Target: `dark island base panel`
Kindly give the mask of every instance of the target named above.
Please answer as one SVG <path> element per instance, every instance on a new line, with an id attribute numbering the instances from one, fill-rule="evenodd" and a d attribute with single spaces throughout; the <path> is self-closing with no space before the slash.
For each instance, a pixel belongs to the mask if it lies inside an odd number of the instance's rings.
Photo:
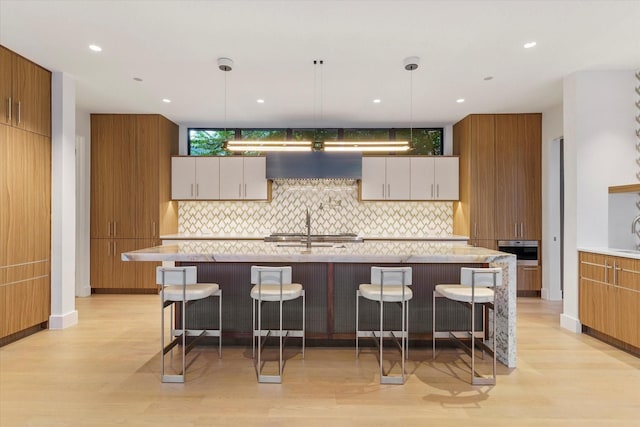
<path id="1" fill-rule="evenodd" d="M 371 266 L 410 266 L 413 270 L 413 296 L 409 309 L 409 329 L 412 339 L 431 339 L 432 325 L 432 295 L 436 284 L 459 283 L 461 267 L 487 266 L 484 264 L 401 264 L 294 263 L 290 264 L 265 263 L 260 265 L 292 265 L 292 280 L 303 285 L 306 295 L 306 323 L 307 339 L 310 345 L 342 345 L 355 339 L 355 315 L 356 291 L 360 283 L 369 283 Z M 252 263 L 183 263 L 177 265 L 194 265 L 198 267 L 198 283 L 219 283 L 223 293 L 223 342 L 230 344 L 250 344 L 252 325 L 252 301 L 250 297 L 250 270 Z M 439 298 L 437 302 L 437 330 L 467 330 L 469 323 L 469 311 L 458 303 Z M 189 309 L 187 321 L 190 328 L 201 329 L 217 327 L 218 311 L 217 297 L 195 302 Z M 361 298 L 360 313 L 360 330 L 372 330 L 379 328 L 379 307 L 377 303 Z M 302 315 L 302 305 L 300 299 L 284 303 L 284 328 L 299 329 Z M 263 329 L 278 329 L 278 304 L 268 303 L 263 306 Z M 385 304 L 385 329 L 399 329 L 401 312 L 399 304 Z M 478 309 L 477 318 L 479 324 L 482 314 Z"/>

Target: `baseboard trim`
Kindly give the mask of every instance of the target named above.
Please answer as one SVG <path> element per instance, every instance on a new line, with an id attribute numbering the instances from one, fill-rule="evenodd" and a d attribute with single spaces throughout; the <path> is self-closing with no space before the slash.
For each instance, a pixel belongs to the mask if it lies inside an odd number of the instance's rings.
<path id="1" fill-rule="evenodd" d="M 582 327 L 581 322 L 577 319 L 567 315 L 563 313 L 560 317 L 560 325 L 561 327 L 577 334 L 582 333 Z"/>
<path id="2" fill-rule="evenodd" d="M 74 311 L 61 315 L 51 315 L 49 319 L 49 329 L 53 329 L 57 330 L 60 329 L 64 329 L 76 325 L 78 322 L 78 313 L 75 309 Z"/>

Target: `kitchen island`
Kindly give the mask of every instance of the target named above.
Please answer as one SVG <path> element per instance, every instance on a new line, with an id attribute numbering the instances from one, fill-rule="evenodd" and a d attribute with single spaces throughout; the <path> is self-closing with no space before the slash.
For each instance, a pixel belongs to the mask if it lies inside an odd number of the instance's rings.
<path id="1" fill-rule="evenodd" d="M 225 336 L 251 337 L 250 265 L 293 265 L 293 280 L 303 284 L 307 295 L 307 329 L 309 339 L 336 341 L 353 339 L 355 327 L 355 291 L 360 283 L 368 283 L 371 265 L 400 265 L 413 267 L 413 297 L 410 306 L 409 330 L 415 343 L 431 339 L 431 299 L 436 283 L 459 283 L 460 266 L 492 266 L 504 268 L 503 285 L 496 291 L 497 315 L 497 356 L 499 361 L 509 367 L 516 367 L 516 256 L 491 250 L 454 243 L 403 241 L 366 241 L 362 243 L 317 244 L 308 248 L 303 244 L 282 244 L 250 240 L 237 240 L 215 241 L 199 240 L 158 246 L 122 254 L 122 260 L 129 261 L 173 262 L 179 265 L 197 265 L 199 282 L 216 281 L 223 290 L 223 319 Z M 439 301 L 437 329 L 463 329 L 469 315 L 458 304 L 445 300 Z M 214 308 L 205 304 L 194 311 L 194 322 L 209 322 L 215 319 Z M 375 329 L 375 304 L 361 309 L 361 325 Z M 293 306 L 284 322 L 297 320 L 301 307 Z"/>

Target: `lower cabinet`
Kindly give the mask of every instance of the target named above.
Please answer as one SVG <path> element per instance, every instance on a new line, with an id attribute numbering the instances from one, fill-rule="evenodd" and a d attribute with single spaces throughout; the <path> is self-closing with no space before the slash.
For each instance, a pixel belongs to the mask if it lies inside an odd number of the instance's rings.
<path id="1" fill-rule="evenodd" d="M 640 311 L 640 260 L 585 252 L 579 252 L 579 314 L 581 323 L 585 326 L 636 348 L 640 350 L 640 319 L 638 315 Z"/>
<path id="2" fill-rule="evenodd" d="M 531 291 L 537 292 L 541 291 L 541 267 L 535 265 L 531 266 L 523 265 L 519 265 L 517 268 L 517 290 L 526 292 Z"/>
<path id="3" fill-rule="evenodd" d="M 155 269 L 161 263 L 151 262 L 136 262 L 122 261 L 121 257 L 122 253 L 159 245 L 160 241 L 145 239 L 91 239 L 91 287 L 95 292 L 134 293 L 138 290 L 145 293 L 156 291 L 157 287 L 155 281 Z"/>

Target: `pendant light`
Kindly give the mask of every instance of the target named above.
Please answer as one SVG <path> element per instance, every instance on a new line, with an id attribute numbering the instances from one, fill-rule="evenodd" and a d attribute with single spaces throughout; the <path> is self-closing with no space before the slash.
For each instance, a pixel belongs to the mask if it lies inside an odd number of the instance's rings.
<path id="1" fill-rule="evenodd" d="M 410 92 L 409 97 L 410 99 L 409 112 L 410 120 L 409 118 L 410 130 L 410 135 L 409 142 L 412 146 L 413 142 L 413 87 L 413 73 L 418 67 L 419 62 L 420 58 L 416 56 L 411 56 L 404 59 L 404 69 L 410 72 Z"/>

